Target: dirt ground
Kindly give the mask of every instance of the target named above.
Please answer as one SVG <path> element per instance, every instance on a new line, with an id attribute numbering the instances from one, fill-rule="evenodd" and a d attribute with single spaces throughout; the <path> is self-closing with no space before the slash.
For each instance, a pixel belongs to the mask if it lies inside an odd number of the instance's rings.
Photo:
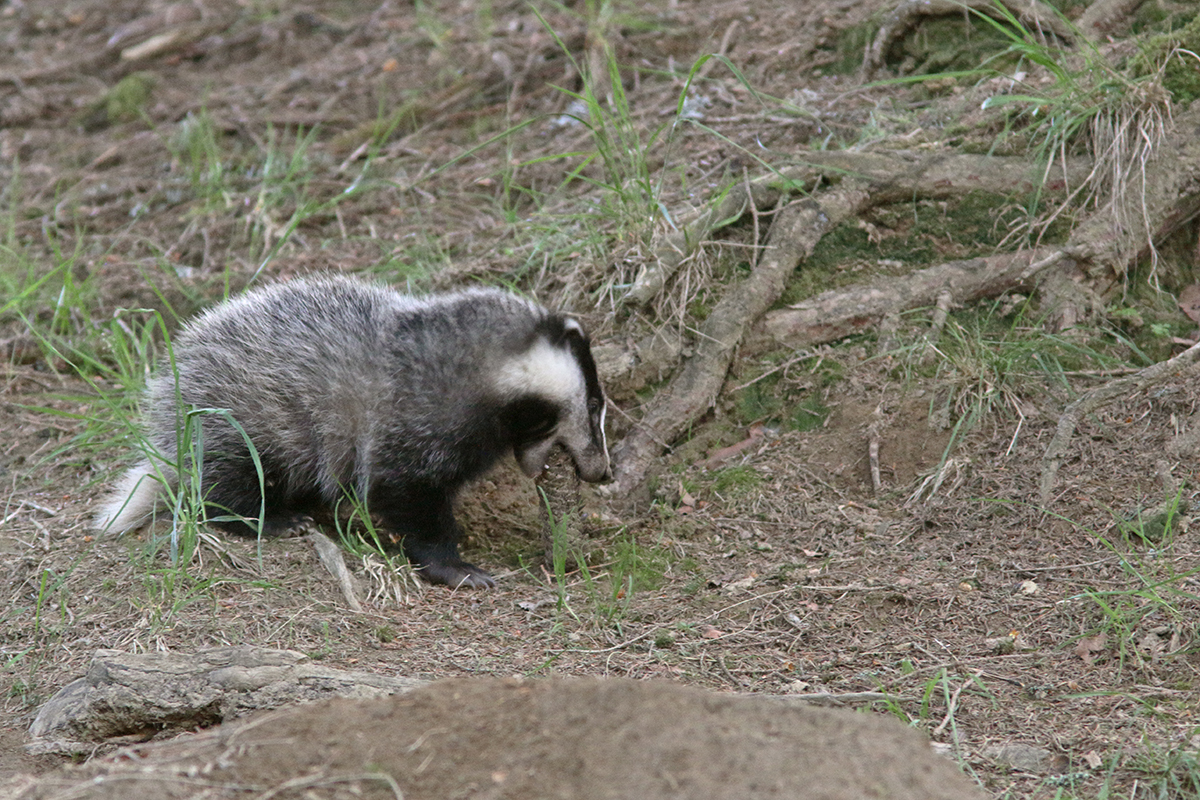
<path id="1" fill-rule="evenodd" d="M 207 540 L 183 572 L 143 539 L 94 539 L 88 512 L 128 458 L 128 432 L 96 395 L 113 381 L 86 369 L 93 387 L 26 333 L 28 326 L 87 339 L 98 362 L 123 359 L 99 332 L 160 310 L 170 323 L 247 282 L 326 270 L 372 275 L 401 287 L 439 289 L 479 280 L 511 284 L 578 311 L 602 343 L 623 341 L 632 322 L 614 311 L 616 293 L 648 255 L 605 223 L 625 213 L 564 176 L 593 135 L 568 113 L 579 76 L 563 49 L 586 61 L 589 36 L 586 9 L 521 3 L 225 0 L 173 4 L 124 0 L 0 2 L 0 204 L 6 212 L 0 258 L 36 277 L 67 261 L 66 282 L 86 287 L 87 308 L 44 307 L 31 319 L 0 316 L 6 361 L 0 395 L 0 589 L 8 599 L 1 634 L 0 777 L 44 775 L 70 759 L 26 754 L 26 729 L 41 703 L 84 671 L 96 649 L 150 652 L 248 643 L 300 651 L 333 666 L 424 678 L 597 676 L 660 680 L 721 693 L 848 695 L 847 706 L 915 726 L 991 797 L 1197 796 L 1200 549 L 1190 525 L 1196 489 L 1198 384 L 1193 374 L 1113 404 L 1081 423 L 1048 510 L 1036 505 L 1041 459 L 1068 394 L 1049 385 L 971 430 L 955 447 L 943 482 L 931 484 L 951 437 L 933 413 L 949 391 L 930 370 L 909 370 L 864 340 L 820 348 L 820 368 L 779 380 L 828 415 L 814 430 L 771 423 L 751 436 L 743 400 L 766 363 L 739 364 L 712 416 L 664 456 L 649 505 L 590 493 L 598 529 L 594 563 L 558 578 L 543 560 L 537 495 L 514 468 L 505 467 L 463 498 L 467 557 L 499 577 L 495 591 L 454 591 L 385 579 L 376 562 L 350 557 L 366 596 L 363 612 L 350 612 L 304 537 L 265 542 Z M 863 49 L 853 33 L 892 5 L 881 0 L 746 3 L 674 0 L 616 6 L 605 32 L 618 62 L 631 70 L 625 87 L 651 172 L 673 168 L 661 195 L 669 215 L 685 214 L 762 160 L 784 162 L 794 147 L 898 138 L 914 148 L 939 136 L 946 121 L 920 118 L 928 98 L 912 87 L 867 87 L 843 65 Z M 690 69 L 701 55 L 720 52 L 739 70 L 712 59 L 689 98 L 702 122 L 665 147 L 651 134 L 671 121 Z M 1179 497 L 1170 530 L 1132 537 L 1130 525 Z M 629 429 L 643 394 L 615 395 L 612 438 Z M 873 491 L 868 462 L 869 432 L 878 431 L 884 492 Z M 600 700 L 580 700 L 581 725 L 614 724 Z M 1070 378 L 1079 392 L 1112 375 L 1080 370 Z M 963 241 L 933 239 L 937 256 L 960 257 Z M 723 448 L 753 440 L 718 466 L 707 462 Z M 704 730 L 704 715 L 677 720 L 680 730 Z M 788 104 L 766 106 L 747 87 Z"/>

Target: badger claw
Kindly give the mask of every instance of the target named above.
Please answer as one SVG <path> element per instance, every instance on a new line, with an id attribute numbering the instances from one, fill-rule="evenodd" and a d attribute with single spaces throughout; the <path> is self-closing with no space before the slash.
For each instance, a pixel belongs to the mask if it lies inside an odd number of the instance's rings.
<path id="1" fill-rule="evenodd" d="M 421 564 L 418 568 L 417 573 L 430 583 L 447 585 L 453 588 L 467 587 L 472 588 L 491 588 L 496 585 L 493 577 L 485 571 L 465 561 Z"/>

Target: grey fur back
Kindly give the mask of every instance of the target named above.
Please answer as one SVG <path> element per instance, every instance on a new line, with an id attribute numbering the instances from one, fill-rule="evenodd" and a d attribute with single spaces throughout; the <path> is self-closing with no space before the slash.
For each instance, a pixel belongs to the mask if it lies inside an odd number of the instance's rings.
<path id="1" fill-rule="evenodd" d="M 288 464 L 293 478 L 318 484 L 327 500 L 335 497 L 340 483 L 366 497 L 376 441 L 386 434 L 404 439 L 412 466 L 432 479 L 455 466 L 443 462 L 452 456 L 441 436 L 465 406 L 482 402 L 482 382 L 504 356 L 521 350 L 546 310 L 499 290 L 476 289 L 419 300 L 351 279 L 327 277 L 280 284 L 236 298 L 201 315 L 176 338 L 176 365 L 186 404 L 234 410 L 238 422 L 252 435 L 260 454 Z M 149 428 L 154 445 L 163 453 L 174 453 L 176 434 L 175 376 L 165 372 L 151 381 L 148 394 Z M 213 437 L 236 436 L 230 446 L 240 446 L 240 434 L 223 424 L 210 433 L 212 417 L 205 425 L 206 448 L 225 443 Z M 397 385 L 391 377 L 402 370 L 408 379 Z M 386 413 L 380 402 L 402 410 L 399 414 Z M 422 320 L 420 328 L 406 320 Z"/>

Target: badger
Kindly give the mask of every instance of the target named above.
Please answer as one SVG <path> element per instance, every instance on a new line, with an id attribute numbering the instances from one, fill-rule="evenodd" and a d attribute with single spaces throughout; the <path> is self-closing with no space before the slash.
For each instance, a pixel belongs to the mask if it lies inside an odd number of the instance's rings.
<path id="1" fill-rule="evenodd" d="M 181 421 L 187 408 L 224 410 L 200 415 L 202 451 L 196 461 L 205 511 L 224 527 L 270 535 L 289 528 L 299 516 L 331 511 L 346 496 L 364 499 L 372 516 L 379 518 L 387 547 L 404 553 L 425 580 L 454 586 L 493 587 L 494 578 L 458 555 L 462 531 L 452 512 L 459 490 L 511 452 L 527 476 L 539 475 L 553 446 L 562 445 L 572 456 L 579 477 L 593 483 L 612 479 L 604 429 L 606 405 L 587 335 L 578 321 L 502 290 L 479 288 L 419 298 L 347 277 L 319 276 L 271 285 L 220 303 L 198 316 L 173 339 L 173 355 L 149 382 L 143 402 L 148 457 L 125 474 L 96 514 L 95 527 L 115 534 L 134 530 L 164 511 L 190 455 L 180 443 Z"/>

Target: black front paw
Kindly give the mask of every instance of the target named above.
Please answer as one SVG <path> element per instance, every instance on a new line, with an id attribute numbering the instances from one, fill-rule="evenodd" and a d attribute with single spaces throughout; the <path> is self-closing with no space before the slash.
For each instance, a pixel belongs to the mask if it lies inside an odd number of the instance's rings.
<path id="1" fill-rule="evenodd" d="M 443 584 L 456 588 L 462 587 L 479 588 L 490 588 L 495 586 L 495 580 L 489 573 L 465 561 L 456 560 L 454 561 L 434 562 L 415 565 L 417 574 L 429 582 L 436 584 Z"/>

